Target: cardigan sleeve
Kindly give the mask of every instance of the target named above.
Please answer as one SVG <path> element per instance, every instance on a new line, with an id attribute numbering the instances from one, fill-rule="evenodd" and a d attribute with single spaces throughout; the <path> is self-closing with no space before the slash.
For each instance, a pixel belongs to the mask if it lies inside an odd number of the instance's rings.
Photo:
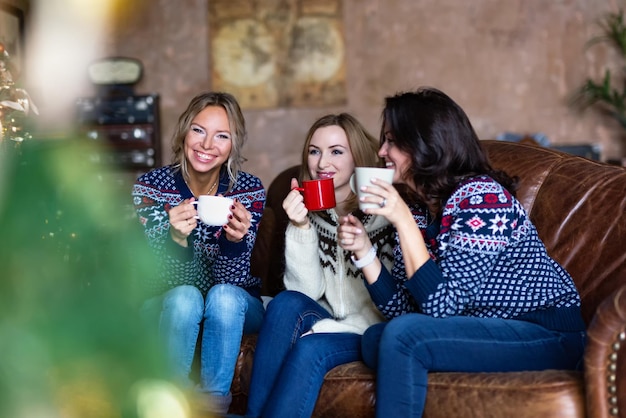
<path id="1" fill-rule="evenodd" d="M 307 229 L 299 228 L 289 223 L 285 233 L 285 267 L 284 282 L 286 290 L 291 290 L 298 291 L 305 294 L 314 300 L 318 300 L 323 296 L 326 289 L 323 277 L 324 277 L 318 254 L 318 238 L 316 230 L 312 226 Z"/>

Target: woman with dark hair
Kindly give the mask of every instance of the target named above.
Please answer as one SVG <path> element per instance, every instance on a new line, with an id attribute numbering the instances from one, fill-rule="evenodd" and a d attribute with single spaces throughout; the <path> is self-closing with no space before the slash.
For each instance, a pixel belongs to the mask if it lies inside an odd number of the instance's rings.
<path id="1" fill-rule="evenodd" d="M 154 251 L 160 264 L 160 276 L 145 278 L 152 296 L 144 303 L 144 312 L 156 315 L 152 319 L 159 327 L 175 378 L 186 387 L 191 385 L 190 372 L 202 323 L 199 385 L 198 408 L 222 414 L 227 412 L 231 401 L 230 389 L 243 333 L 257 333 L 265 311 L 260 296 L 260 279 L 250 275 L 250 258 L 265 201 L 265 190 L 258 178 L 241 170 L 242 157 L 241 150 L 247 138 L 244 118 L 236 99 L 228 93 L 208 92 L 194 97 L 179 118 L 172 141 L 173 164 L 153 170 L 139 177 L 133 188 L 134 205 L 150 246 Z M 193 204 L 200 195 L 224 195 L 234 200 L 228 222 L 221 226 L 211 226 L 198 221 L 196 208 Z"/>
<path id="2" fill-rule="evenodd" d="M 386 217 L 396 227 L 401 256 L 406 270 L 406 277 L 393 277 L 376 257 L 368 257 L 373 247 L 366 235 L 360 233 L 360 222 L 350 215 L 342 219 L 338 234 L 342 248 L 352 251 L 357 260 L 372 259 L 362 269 L 371 297 L 389 322 L 374 325 L 365 332 L 362 343 L 364 361 L 377 372 L 376 417 L 421 417 L 425 403 L 428 372 L 498 372 L 549 369 L 574 369 L 578 366 L 584 350 L 585 326 L 580 313 L 580 297 L 570 276 L 547 252 L 526 212 L 513 193 L 514 181 L 504 173 L 493 169 L 465 112 L 448 96 L 436 89 L 423 88 L 387 98 L 384 110 L 379 154 L 389 167 L 395 168 L 394 183 L 405 189 L 404 200 L 394 186 L 379 180 L 365 190 L 375 195 L 364 199 L 380 206 L 365 212 Z M 406 202 L 423 207 L 427 225 L 417 225 Z"/>
<path id="3" fill-rule="evenodd" d="M 326 115 L 314 122 L 308 132 L 303 148 L 300 180 L 332 178 L 337 206 L 323 211 L 310 212 L 304 204 L 302 194 L 296 189 L 299 183 L 298 179 L 291 179 L 291 190 L 283 201 L 283 206 L 290 221 L 285 232 L 285 267 L 284 282 L 286 290 L 280 293 L 268 304 L 265 318 L 256 345 L 246 417 L 311 417 L 325 374 L 335 366 L 361 359 L 361 334 L 371 325 L 384 320 L 370 299 L 359 271 L 352 263 L 348 254 L 337 245 L 337 230 L 339 217 L 352 213 L 361 223 L 363 233 L 378 245 L 378 254 L 385 265 L 390 267 L 393 260 L 392 245 L 393 228 L 384 217 L 365 214 L 358 210 L 358 201 L 349 184 L 355 166 L 382 166 L 382 161 L 377 157 L 378 141 L 349 113 Z"/>

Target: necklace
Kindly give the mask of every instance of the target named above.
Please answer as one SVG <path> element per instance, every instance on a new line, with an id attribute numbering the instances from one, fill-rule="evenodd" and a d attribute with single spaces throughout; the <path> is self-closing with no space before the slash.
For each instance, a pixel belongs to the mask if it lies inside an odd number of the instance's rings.
<path id="1" fill-rule="evenodd" d="M 216 188 L 219 177 L 213 184 L 209 190 L 207 194 L 210 195 L 212 195 L 215 188 Z"/>
<path id="2" fill-rule="evenodd" d="M 206 194 L 208 195 L 212 195 L 217 185 L 219 178 L 219 176 L 212 185 L 211 187 Z M 196 193 L 194 192 L 189 184 L 186 179 L 183 178 L 184 181 L 187 186 L 193 195 L 196 196 Z"/>

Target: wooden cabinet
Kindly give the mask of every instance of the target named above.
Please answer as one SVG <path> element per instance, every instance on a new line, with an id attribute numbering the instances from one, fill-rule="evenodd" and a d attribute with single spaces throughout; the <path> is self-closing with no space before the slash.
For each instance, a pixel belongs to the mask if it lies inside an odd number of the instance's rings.
<path id="1" fill-rule="evenodd" d="M 147 171 L 161 165 L 161 146 L 159 112 L 159 97 L 155 94 L 148 95 L 110 96 L 83 98 L 78 99 L 76 104 L 79 135 L 85 140 L 94 141 L 99 145 L 99 152 L 91 157 L 95 161 L 114 165 L 122 169 L 136 172 Z"/>

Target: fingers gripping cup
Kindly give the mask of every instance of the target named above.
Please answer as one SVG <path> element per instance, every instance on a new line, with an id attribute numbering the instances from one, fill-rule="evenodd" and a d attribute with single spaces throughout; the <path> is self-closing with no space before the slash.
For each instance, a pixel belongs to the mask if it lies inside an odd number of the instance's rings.
<path id="1" fill-rule="evenodd" d="M 231 207 L 233 204 L 233 199 L 221 196 L 207 195 L 202 195 L 192 204 L 197 204 L 198 218 L 205 224 L 213 226 L 218 226 L 225 225 L 228 221 L 228 217 L 231 213 Z"/>
<path id="2" fill-rule="evenodd" d="M 324 179 L 306 180 L 302 181 L 302 187 L 295 188 L 303 193 L 305 207 L 310 211 L 318 211 L 333 208 L 336 206 L 333 178 L 326 178 Z"/>
<path id="3" fill-rule="evenodd" d="M 359 201 L 359 209 L 364 210 L 368 208 L 380 208 L 380 204 L 369 202 L 362 202 L 360 198 L 374 195 L 362 191 L 360 187 L 367 186 L 372 186 L 371 179 L 373 178 L 377 178 L 386 182 L 391 183 L 393 182 L 394 169 L 375 167 L 356 167 L 355 172 L 350 179 L 350 186 L 353 192 L 357 194 Z"/>

